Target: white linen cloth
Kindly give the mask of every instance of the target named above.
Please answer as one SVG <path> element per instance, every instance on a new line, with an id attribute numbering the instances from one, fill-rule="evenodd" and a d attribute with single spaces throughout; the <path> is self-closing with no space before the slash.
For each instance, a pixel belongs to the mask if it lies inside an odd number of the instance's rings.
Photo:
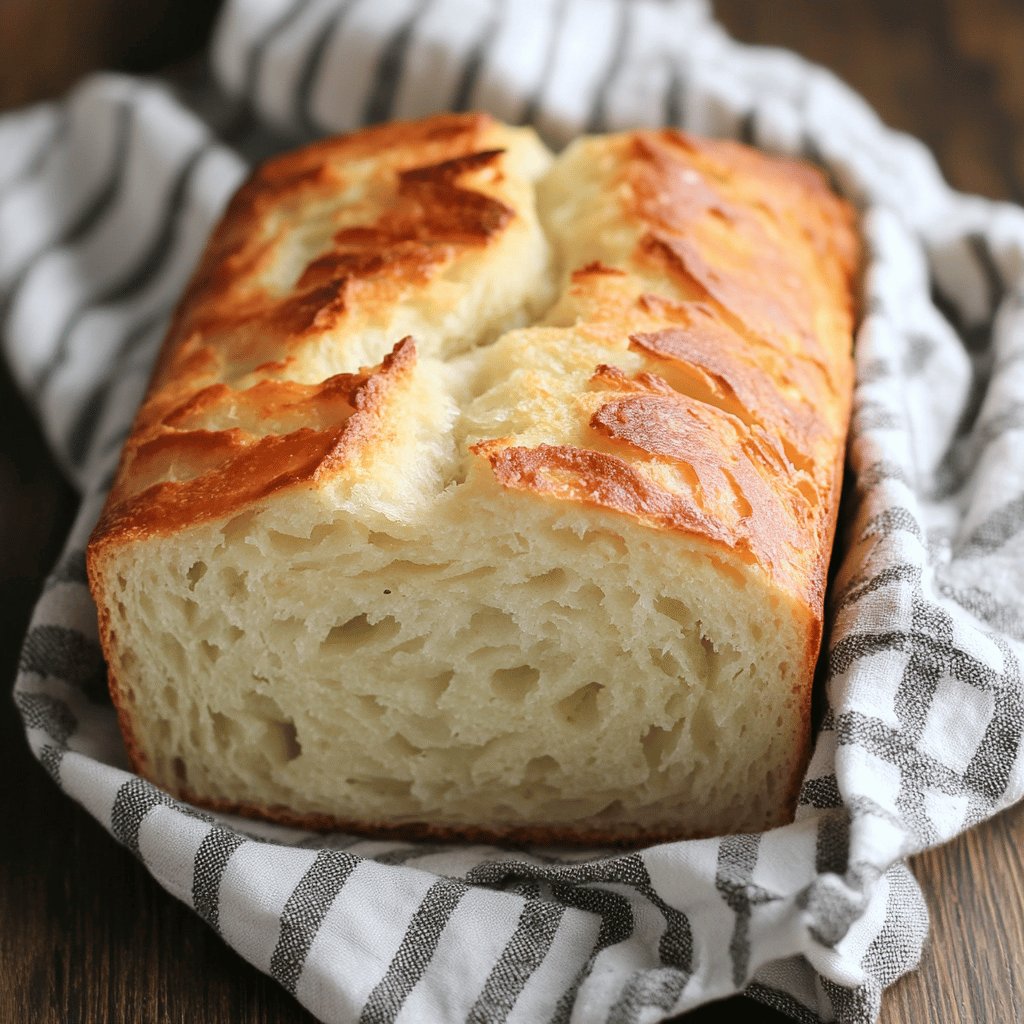
<path id="1" fill-rule="evenodd" d="M 66 99 L 0 118 L 0 310 L 5 354 L 62 464 L 83 494 L 81 514 L 33 615 L 14 692 L 33 751 L 58 784 L 140 857 L 161 885 L 193 908 L 252 964 L 276 978 L 323 1021 L 651 1022 L 740 990 L 803 1021 L 872 1022 L 884 987 L 917 963 L 927 927 L 926 908 L 903 860 L 1021 799 L 1024 784 L 1021 657 L 1024 643 L 1024 212 L 950 191 L 920 143 L 886 129 L 864 103 L 830 74 L 786 52 L 736 45 L 695 0 L 229 0 L 216 31 L 209 75 L 187 85 L 109 75 L 90 77 Z M 82 554 L 168 317 L 217 215 L 254 160 L 311 137 L 379 120 L 471 107 L 535 125 L 555 147 L 580 132 L 667 123 L 817 160 L 861 210 L 867 253 L 842 562 L 832 593 L 824 714 L 794 824 L 760 835 L 671 843 L 628 854 L 389 842 L 311 833 L 196 811 L 130 773 L 107 695 Z"/>

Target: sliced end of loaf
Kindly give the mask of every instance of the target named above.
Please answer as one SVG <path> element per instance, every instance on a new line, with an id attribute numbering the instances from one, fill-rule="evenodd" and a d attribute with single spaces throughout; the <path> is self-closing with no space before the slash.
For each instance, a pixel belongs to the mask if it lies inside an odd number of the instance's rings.
<path id="1" fill-rule="evenodd" d="M 481 471 L 461 486 L 457 503 L 449 490 L 418 512 L 416 525 L 353 515 L 315 495 L 297 495 L 235 520 L 149 543 L 144 563 L 115 550 L 95 570 L 112 612 L 107 625 L 114 691 L 127 713 L 142 771 L 173 793 L 326 823 L 503 836 L 619 841 L 643 836 L 702 835 L 768 827 L 789 819 L 807 742 L 807 674 L 816 652 L 816 623 L 767 585 L 763 574 L 719 551 L 628 524 L 611 513 L 586 513 L 528 496 L 509 498 Z"/>

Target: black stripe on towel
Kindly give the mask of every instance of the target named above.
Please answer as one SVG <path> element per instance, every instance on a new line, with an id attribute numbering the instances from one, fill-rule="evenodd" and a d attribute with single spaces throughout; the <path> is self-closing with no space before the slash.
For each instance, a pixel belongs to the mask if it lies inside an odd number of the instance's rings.
<path id="1" fill-rule="evenodd" d="M 684 87 L 683 80 L 678 67 L 672 62 L 670 68 L 663 105 L 663 112 L 664 122 L 667 126 L 680 128 L 684 128 L 685 108 L 683 91 Z"/>
<path id="2" fill-rule="evenodd" d="M 229 861 L 237 849 L 244 844 L 245 839 L 237 833 L 216 825 L 206 836 L 195 856 L 193 868 L 192 899 L 193 907 L 201 917 L 219 933 L 220 885 Z"/>
<path id="3" fill-rule="evenodd" d="M 132 267 L 126 268 L 121 277 L 96 295 L 86 298 L 69 313 L 55 343 L 52 359 L 38 381 L 38 389 L 43 392 L 68 359 L 70 339 L 81 318 L 98 307 L 124 301 L 141 290 L 154 279 L 167 263 L 181 210 L 194 173 L 204 157 L 217 147 L 209 141 L 198 147 L 187 157 L 172 182 L 162 218 L 152 241 Z"/>
<path id="4" fill-rule="evenodd" d="M 135 110 L 133 104 L 126 99 L 116 104 L 115 113 L 116 123 L 115 134 L 107 176 L 78 213 L 57 237 L 34 253 L 23 267 L 9 291 L 7 300 L 0 315 L 0 335 L 9 333 L 8 318 L 30 273 L 51 250 L 77 244 L 94 230 L 114 203 L 123 186 L 125 171 L 126 156 L 135 122 Z M 48 368 L 45 364 L 38 376 L 45 374 Z"/>
<path id="5" fill-rule="evenodd" d="M 689 919 L 685 913 L 667 904 L 654 887 L 642 858 L 635 854 L 625 858 L 619 863 L 616 878 L 638 890 L 661 914 L 665 921 L 665 929 L 659 942 L 658 951 L 662 967 L 636 971 L 624 987 L 609 1015 L 608 1024 L 630 1024 L 650 1017 L 643 1012 L 651 1008 L 664 1012 L 670 1011 L 677 1003 L 693 972 L 693 935 Z"/>
<path id="6" fill-rule="evenodd" d="M 451 107 L 453 111 L 459 112 L 468 110 L 471 105 L 472 96 L 482 68 L 485 64 L 491 43 L 497 37 L 505 11 L 504 0 L 491 0 L 491 13 L 486 21 L 479 37 L 467 55 L 452 101 Z"/>
<path id="7" fill-rule="evenodd" d="M 601 924 L 595 944 L 586 964 L 576 974 L 559 999 L 552 1017 L 552 1024 L 567 1024 L 580 987 L 592 971 L 597 958 L 602 951 L 608 947 L 625 941 L 632 935 L 634 928 L 633 912 L 629 901 L 625 896 L 607 889 L 556 882 L 552 887 L 552 894 L 562 905 L 600 916 Z"/>
<path id="8" fill-rule="evenodd" d="M 600 84 L 587 119 L 585 131 L 593 133 L 607 130 L 607 109 L 608 95 L 615 85 L 631 43 L 633 30 L 632 9 L 628 3 L 619 3 L 617 10 L 617 21 L 612 50 L 605 69 L 598 79 Z"/>
<path id="9" fill-rule="evenodd" d="M 729 948 L 732 965 L 732 981 L 737 987 L 742 986 L 746 980 L 750 964 L 750 949 L 749 928 L 754 904 L 762 901 L 763 893 L 752 882 L 753 872 L 757 862 L 760 840 L 758 835 L 744 834 L 722 838 L 719 848 L 715 882 L 717 889 L 736 917 Z"/>
<path id="10" fill-rule="evenodd" d="M 606 1024 L 636 1024 L 640 1021 L 653 1019 L 644 1011 L 654 1009 L 666 1014 L 676 1005 L 689 978 L 689 974 L 670 967 L 663 967 L 637 971 L 630 977 L 608 1015 Z"/>
<path id="11" fill-rule="evenodd" d="M 329 908 L 344 886 L 360 859 L 343 851 L 333 850 L 321 850 L 289 897 L 281 914 L 279 937 L 271 959 L 270 974 L 291 993 L 295 993 L 311 946 Z"/>
<path id="12" fill-rule="evenodd" d="M 17 691 L 14 696 L 15 704 L 27 729 L 36 729 L 44 731 L 59 747 L 65 747 L 67 740 L 77 728 L 78 722 L 67 703 L 48 694 Z"/>
<path id="13" fill-rule="evenodd" d="M 65 552 L 44 582 L 44 592 L 48 591 L 57 586 L 65 584 L 72 584 L 87 585 L 87 576 L 84 550 L 78 548 Z"/>
<path id="14" fill-rule="evenodd" d="M 467 1024 L 502 1024 L 507 1018 L 527 982 L 541 965 L 549 952 L 565 911 L 564 906 L 540 900 L 530 899 L 525 903 L 515 931 L 506 944 L 494 965 L 481 992 L 467 1016 Z"/>
<path id="15" fill-rule="evenodd" d="M 123 365 L 125 359 L 157 325 L 168 319 L 173 309 L 173 305 L 165 303 L 147 314 L 126 333 L 110 361 L 111 366 L 118 367 L 118 372 L 107 374 L 80 403 L 78 412 L 68 433 L 66 441 L 68 456 L 72 465 L 81 468 L 90 455 L 101 416 L 107 405 L 108 397 L 123 380 L 128 368 Z M 120 448 L 126 439 L 131 418 L 131 410 L 125 410 L 125 424 L 105 444 L 101 453 L 108 455 L 116 448 Z M 153 336 L 146 348 L 148 352 L 156 347 L 160 340 L 160 336 Z M 112 483 L 112 479 L 101 484 L 102 490 L 108 490 Z M 147 374 L 149 361 L 147 356 L 146 365 Z"/>
<path id="16" fill-rule="evenodd" d="M 1006 293 L 1007 289 L 1000 269 L 991 251 L 986 237 L 980 233 L 973 233 L 966 236 L 967 247 L 978 266 L 985 281 L 988 299 L 988 319 L 993 318 Z"/>
<path id="17" fill-rule="evenodd" d="M 18 672 L 31 673 L 46 678 L 57 678 L 93 697 L 98 687 L 101 694 L 105 694 L 105 671 L 101 649 L 95 641 L 78 630 L 54 624 L 32 626 L 24 640 L 19 659 Z"/>
<path id="18" fill-rule="evenodd" d="M 38 176 L 51 154 L 55 152 L 67 134 L 70 121 L 70 117 L 67 105 L 63 105 L 39 143 L 37 149 L 26 157 L 24 163 L 0 189 L 1 198 L 27 180 Z"/>
<path id="19" fill-rule="evenodd" d="M 440 877 L 428 890 L 407 928 L 401 943 L 384 976 L 370 994 L 359 1019 L 361 1024 L 388 1024 L 396 1019 L 406 999 L 422 976 L 435 952 L 445 926 L 468 889 L 464 883 Z"/>
<path id="20" fill-rule="evenodd" d="M 304 61 L 295 90 L 295 103 L 296 119 L 306 137 L 315 137 L 321 135 L 323 130 L 314 119 L 312 113 L 312 101 L 320 76 L 324 59 L 327 51 L 356 0 L 345 0 L 333 14 L 323 23 L 305 54 Z"/>
<path id="21" fill-rule="evenodd" d="M 263 66 L 269 46 L 308 8 L 311 0 L 296 0 L 273 20 L 255 40 L 250 48 L 246 61 L 241 95 L 246 102 L 252 105 L 259 93 L 261 87 Z"/>
<path id="22" fill-rule="evenodd" d="M 115 838 L 135 854 L 139 856 L 139 833 L 143 820 L 154 809 L 159 806 L 171 807 L 188 816 L 211 823 L 211 817 L 181 803 L 150 783 L 136 776 L 121 785 L 117 792 L 111 812 L 110 829 Z"/>
<path id="23" fill-rule="evenodd" d="M 400 82 L 402 78 L 406 56 L 416 25 L 432 4 L 432 0 L 421 0 L 393 33 L 383 48 L 377 66 L 370 75 L 373 85 L 364 107 L 362 120 L 364 124 L 376 124 L 389 119 Z"/>
<path id="24" fill-rule="evenodd" d="M 545 58 L 540 79 L 530 96 L 520 120 L 525 124 L 531 124 L 536 121 L 546 88 L 553 72 L 562 25 L 566 15 L 569 0 L 557 0 L 547 43 Z"/>

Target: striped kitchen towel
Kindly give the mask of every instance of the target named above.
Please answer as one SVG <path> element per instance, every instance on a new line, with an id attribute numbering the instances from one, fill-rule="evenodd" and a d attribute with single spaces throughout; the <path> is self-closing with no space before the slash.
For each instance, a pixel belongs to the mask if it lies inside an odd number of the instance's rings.
<path id="1" fill-rule="evenodd" d="M 246 959 L 273 976 L 324 1022 L 652 1022 L 740 990 L 802 1021 L 870 1022 L 877 1016 L 882 989 L 917 962 L 928 925 L 922 897 L 904 861 L 1020 799 L 1024 790 L 1021 658 L 1024 647 L 1024 212 L 950 191 L 921 144 L 886 129 L 862 101 L 829 74 L 788 53 L 736 45 L 694 0 L 230 0 L 220 18 L 208 74 L 177 84 L 107 75 L 90 77 L 65 100 L 0 119 L 0 315 L 5 353 L 60 462 L 83 493 L 80 517 L 34 611 L 14 692 L 33 751 L 56 781 Z M 168 317 L 214 221 L 252 161 L 308 138 L 378 120 L 481 107 L 506 120 L 534 123 L 554 147 L 581 132 L 666 123 L 817 160 L 861 211 L 867 254 L 841 566 L 832 592 L 825 712 L 793 824 L 764 834 L 662 844 L 631 854 L 391 842 L 311 833 L 199 811 L 168 796 L 129 771 L 106 689 L 82 554 Z"/>

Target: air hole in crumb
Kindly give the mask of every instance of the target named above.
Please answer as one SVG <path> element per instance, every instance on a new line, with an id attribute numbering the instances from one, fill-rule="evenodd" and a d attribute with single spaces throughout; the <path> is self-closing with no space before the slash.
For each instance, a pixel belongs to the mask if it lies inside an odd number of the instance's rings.
<path id="1" fill-rule="evenodd" d="M 467 628 L 476 636 L 485 637 L 493 643 L 506 639 L 511 640 L 518 637 L 519 631 L 514 620 L 509 614 L 494 608 L 484 608 L 474 613 L 469 621 Z"/>
<path id="2" fill-rule="evenodd" d="M 383 644 L 395 638 L 400 631 L 400 624 L 391 616 L 385 616 L 375 623 L 370 622 L 367 615 L 363 613 L 331 628 L 321 645 L 321 652 L 329 654 L 343 652 L 370 643 Z"/>
<path id="3" fill-rule="evenodd" d="M 171 767 L 174 777 L 178 784 L 184 786 L 187 782 L 187 769 L 182 757 L 174 757 L 171 762 Z"/>
<path id="4" fill-rule="evenodd" d="M 717 748 L 719 739 L 722 733 L 721 725 L 715 718 L 711 709 L 707 704 L 700 704 L 693 712 L 690 731 L 694 753 L 706 756 Z"/>
<path id="5" fill-rule="evenodd" d="M 238 725 L 234 720 L 219 712 L 211 711 L 210 718 L 212 723 L 214 738 L 219 748 L 223 750 L 233 746 L 238 734 Z"/>
<path id="6" fill-rule="evenodd" d="M 682 724 L 680 721 L 669 730 L 658 726 L 652 726 L 646 731 L 641 740 L 644 755 L 652 775 L 661 770 L 664 764 L 666 756 L 676 745 Z"/>
<path id="7" fill-rule="evenodd" d="M 661 596 L 655 602 L 655 610 L 660 614 L 682 625 L 689 626 L 693 621 L 693 616 L 689 607 L 681 601 L 670 597 Z"/>
<path id="8" fill-rule="evenodd" d="M 478 567 L 478 568 L 462 572 L 458 572 L 444 577 L 446 585 L 451 585 L 456 583 L 463 584 L 485 579 L 494 574 L 494 569 L 490 567 Z M 450 568 L 450 564 L 442 567 L 446 569 Z"/>
<path id="9" fill-rule="evenodd" d="M 301 755 L 302 749 L 297 736 L 297 731 L 293 721 L 289 720 L 268 722 L 268 754 L 279 763 L 286 763 L 294 760 Z M 273 750 L 269 749 L 272 744 Z"/>
<path id="10" fill-rule="evenodd" d="M 595 815 L 596 819 L 607 821 L 621 821 L 624 817 L 624 808 L 621 800 L 617 799 L 610 802 Z"/>
<path id="11" fill-rule="evenodd" d="M 411 791 L 412 785 L 411 781 L 380 777 L 366 777 L 345 780 L 350 786 L 368 789 L 375 793 L 382 798 L 390 800 L 408 796 Z"/>
<path id="12" fill-rule="evenodd" d="M 683 675 L 683 670 L 681 665 L 674 655 L 668 651 L 663 651 L 656 648 L 650 648 L 649 653 L 652 664 L 667 676 L 672 679 L 680 679 Z"/>
<path id="13" fill-rule="evenodd" d="M 172 668 L 177 674 L 185 673 L 187 661 L 185 651 L 181 644 L 171 633 L 160 633 L 159 641 L 162 652 Z"/>
<path id="14" fill-rule="evenodd" d="M 588 530 L 583 536 L 588 548 L 606 551 L 609 557 L 626 557 L 628 550 L 625 541 L 618 535 L 604 530 Z"/>
<path id="15" fill-rule="evenodd" d="M 282 649 L 288 649 L 289 645 L 294 642 L 294 638 L 302 634 L 305 630 L 305 623 L 297 617 L 278 618 L 272 619 L 266 630 L 266 636 L 272 646 Z"/>
<path id="16" fill-rule="evenodd" d="M 392 654 L 416 654 L 423 650 L 427 638 L 424 636 L 416 636 L 398 645 L 392 649 Z"/>
<path id="17" fill-rule="evenodd" d="M 572 605 L 586 611 L 596 612 L 604 602 L 605 593 L 596 585 L 588 583 L 580 587 L 572 596 Z"/>
<path id="18" fill-rule="evenodd" d="M 367 719 L 375 721 L 383 717 L 386 708 L 372 696 L 363 694 L 365 695 L 357 695 L 356 700 L 363 714 Z"/>
<path id="19" fill-rule="evenodd" d="M 387 567 L 388 573 L 397 575 L 401 577 L 407 577 L 439 572 L 448 568 L 450 563 L 435 564 L 415 562 L 406 560 L 396 560 L 389 563 Z"/>
<path id="20" fill-rule="evenodd" d="M 483 645 L 477 647 L 467 655 L 467 660 L 475 672 L 483 672 L 491 670 L 491 666 L 505 664 L 519 653 L 518 648 L 512 645 L 493 646 Z"/>
<path id="21" fill-rule="evenodd" d="M 534 576 L 528 581 L 528 585 L 532 588 L 550 587 L 560 589 L 564 589 L 567 585 L 569 578 L 567 573 L 564 569 L 556 567 L 540 575 Z"/>
<path id="22" fill-rule="evenodd" d="M 708 559 L 718 575 L 728 578 L 738 589 L 745 589 L 747 582 L 747 578 L 742 571 L 726 561 L 712 556 Z"/>
<path id="23" fill-rule="evenodd" d="M 540 675 L 539 670 L 532 666 L 526 665 L 521 665 L 510 668 L 498 669 L 492 674 L 491 681 L 492 690 L 499 696 L 507 700 L 516 701 L 523 701 L 529 692 L 536 688 Z"/>
<path id="24" fill-rule="evenodd" d="M 467 481 L 469 470 L 469 461 L 465 458 L 460 458 L 452 467 L 445 479 L 442 490 L 446 490 L 450 487 L 457 487 L 463 485 Z"/>
<path id="25" fill-rule="evenodd" d="M 581 728 L 591 727 L 597 723 L 598 717 L 598 697 L 603 688 L 602 684 L 595 682 L 590 682 L 557 703 L 556 708 L 569 724 Z"/>
<path id="26" fill-rule="evenodd" d="M 207 571 L 207 564 L 200 560 L 193 563 L 186 574 L 189 585 L 189 590 L 194 591 L 197 583 L 203 578 Z"/>
<path id="27" fill-rule="evenodd" d="M 221 532 L 226 541 L 230 543 L 248 537 L 253 531 L 253 527 L 256 517 L 256 512 L 249 511 L 235 517 L 230 520 L 221 528 Z"/>
<path id="28" fill-rule="evenodd" d="M 318 545 L 329 537 L 334 533 L 334 526 L 330 523 L 322 523 L 315 526 L 310 533 L 309 542 L 310 545 Z"/>
<path id="29" fill-rule="evenodd" d="M 545 781 L 559 771 L 559 765 L 556 759 L 548 754 L 529 759 L 524 771 L 524 781 L 528 783 L 535 783 Z"/>
<path id="30" fill-rule="evenodd" d="M 448 688 L 454 676 L 454 671 L 448 670 L 418 682 L 417 686 L 431 703 L 437 703 Z"/>
<path id="31" fill-rule="evenodd" d="M 200 643 L 200 649 L 205 659 L 214 664 L 220 657 L 222 653 L 222 649 L 217 645 L 202 639 Z"/>
<path id="32" fill-rule="evenodd" d="M 370 531 L 367 538 L 366 544 L 368 548 L 379 550 L 398 550 L 404 547 L 404 541 L 385 533 L 374 531 Z"/>
<path id="33" fill-rule="evenodd" d="M 386 747 L 390 753 L 394 753 L 401 757 L 413 757 L 423 752 L 422 748 L 412 743 L 403 734 L 397 733 L 387 741 Z"/>
<path id="34" fill-rule="evenodd" d="M 182 599 L 180 603 L 184 620 L 187 626 L 193 626 L 199 617 L 200 607 L 196 601 L 189 599 Z"/>
<path id="35" fill-rule="evenodd" d="M 808 505 L 815 507 L 820 503 L 819 494 L 816 486 L 813 481 L 806 478 L 798 479 L 796 486 L 798 490 L 804 498 Z"/>
<path id="36" fill-rule="evenodd" d="M 266 529 L 266 539 L 271 549 L 280 554 L 286 555 L 293 555 L 308 551 L 311 546 L 309 538 L 292 535 L 272 529 Z"/>
<path id="37" fill-rule="evenodd" d="M 665 706 L 665 715 L 675 721 L 681 719 L 689 704 L 689 700 L 684 692 L 677 690 L 668 700 Z"/>

